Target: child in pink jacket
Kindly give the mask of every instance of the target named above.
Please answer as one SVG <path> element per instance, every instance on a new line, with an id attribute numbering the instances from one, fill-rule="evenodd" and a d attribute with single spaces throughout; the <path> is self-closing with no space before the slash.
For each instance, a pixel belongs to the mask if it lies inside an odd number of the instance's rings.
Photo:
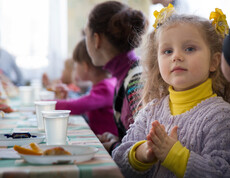
<path id="1" fill-rule="evenodd" d="M 71 114 L 75 114 L 77 115 L 84 114 L 88 117 L 88 121 L 89 125 L 95 134 L 102 134 L 105 132 L 110 132 L 118 136 L 117 128 L 113 116 L 113 102 L 114 90 L 116 83 L 116 78 L 110 78 L 109 74 L 101 67 L 97 67 L 93 65 L 89 56 L 87 52 L 86 46 L 85 39 L 82 39 L 77 45 L 73 53 L 73 59 L 75 62 L 75 75 L 79 80 L 79 78 L 84 81 L 88 80 L 92 82 L 92 88 L 89 94 L 76 99 L 66 100 L 58 100 L 56 106 L 56 110 L 61 110 L 66 109 L 71 110 Z"/>

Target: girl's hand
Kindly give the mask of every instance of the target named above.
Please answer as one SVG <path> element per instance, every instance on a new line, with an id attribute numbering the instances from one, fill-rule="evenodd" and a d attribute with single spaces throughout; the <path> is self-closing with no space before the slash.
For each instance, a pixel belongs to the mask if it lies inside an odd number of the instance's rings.
<path id="1" fill-rule="evenodd" d="M 161 125 L 158 121 L 154 121 L 152 124 L 152 128 L 148 136 L 147 135 L 147 139 L 152 141 L 152 145 L 151 146 L 154 151 L 156 157 L 163 162 L 168 154 L 168 153 L 172 147 L 177 141 L 177 128 L 179 127 L 175 126 L 172 130 L 170 136 L 168 136 L 163 125 Z"/>
<path id="2" fill-rule="evenodd" d="M 147 137 L 147 141 L 138 147 L 137 146 L 136 153 L 136 159 L 144 163 L 150 163 L 156 161 L 157 159 L 154 152 L 153 146 L 154 146 L 152 141 L 149 137 L 148 135 Z M 156 128 L 152 128 L 151 131 L 151 132 L 155 132 L 154 129 Z"/>
<path id="3" fill-rule="evenodd" d="M 97 136 L 100 141 L 100 142 L 105 143 L 103 142 L 115 141 L 119 141 L 119 138 L 111 133 L 109 132 L 104 132 L 102 135 L 98 134 Z"/>
<path id="4" fill-rule="evenodd" d="M 150 163 L 156 161 L 157 159 L 155 155 L 153 148 L 152 150 L 152 145 L 153 145 L 152 141 L 148 140 L 146 140 L 148 141 L 144 143 L 137 147 L 136 151 L 136 155 L 135 155 L 137 160 L 139 160 L 141 162 L 146 163 Z"/>
<path id="5" fill-rule="evenodd" d="M 98 138 L 103 145 L 107 151 L 109 151 L 112 144 L 118 141 L 119 141 L 119 137 L 116 136 L 109 132 L 106 132 L 101 135 L 97 135 Z"/>
<path id="6" fill-rule="evenodd" d="M 66 99 L 67 98 L 69 89 L 68 88 L 66 84 L 60 83 L 62 84 L 57 84 L 55 87 L 55 97 L 58 99 Z"/>

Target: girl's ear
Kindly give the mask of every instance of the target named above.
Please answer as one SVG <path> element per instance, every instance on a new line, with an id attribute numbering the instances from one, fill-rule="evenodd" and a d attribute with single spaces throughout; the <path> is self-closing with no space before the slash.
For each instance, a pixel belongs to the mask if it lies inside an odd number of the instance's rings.
<path id="1" fill-rule="evenodd" d="M 221 58 L 221 54 L 222 53 L 218 52 L 214 54 L 213 57 L 212 61 L 211 62 L 210 68 L 210 72 L 212 72 L 216 71 L 220 64 Z"/>
<path id="2" fill-rule="evenodd" d="M 98 33 L 94 33 L 93 35 L 94 39 L 94 45 L 97 50 L 100 46 L 101 40 L 99 33 L 98 35 Z"/>

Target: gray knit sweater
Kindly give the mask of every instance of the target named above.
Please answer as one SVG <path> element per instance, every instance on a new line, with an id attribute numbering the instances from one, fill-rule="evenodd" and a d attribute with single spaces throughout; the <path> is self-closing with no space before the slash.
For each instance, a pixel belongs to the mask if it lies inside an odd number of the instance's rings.
<path id="1" fill-rule="evenodd" d="M 169 98 L 168 96 L 163 99 L 153 106 L 155 101 L 150 102 L 147 106 L 140 111 L 135 120 L 135 123 L 131 125 L 129 130 L 127 131 L 127 135 L 123 138 L 122 143 L 118 148 L 113 151 L 113 158 L 120 168 L 122 172 L 127 178 L 142 177 L 157 177 L 161 178 L 172 177 L 176 177 L 173 173 L 161 165 L 159 161 L 149 170 L 144 172 L 139 172 L 133 169 L 129 163 L 128 158 L 128 153 L 132 146 L 138 141 L 145 140 L 148 133 L 151 128 L 151 123 L 155 120 L 157 120 L 164 125 L 167 132 L 170 133 L 172 128 L 177 125 L 178 127 L 178 139 L 184 147 L 190 150 L 190 156 L 187 165 L 184 177 L 196 178 L 225 177 L 230 177 L 230 104 L 226 102 L 220 97 L 213 97 L 203 101 L 190 110 L 182 114 L 174 116 L 170 114 L 169 102 Z"/>

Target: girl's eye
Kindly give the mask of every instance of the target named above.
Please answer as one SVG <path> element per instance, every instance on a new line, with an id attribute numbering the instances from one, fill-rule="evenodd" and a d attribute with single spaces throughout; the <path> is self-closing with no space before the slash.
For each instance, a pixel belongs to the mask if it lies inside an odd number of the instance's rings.
<path id="1" fill-rule="evenodd" d="M 190 52 L 195 51 L 195 48 L 193 47 L 189 47 L 185 49 L 185 51 Z"/>
<path id="2" fill-rule="evenodd" d="M 172 52 L 172 50 L 166 50 L 165 49 L 164 54 L 171 54 Z"/>

